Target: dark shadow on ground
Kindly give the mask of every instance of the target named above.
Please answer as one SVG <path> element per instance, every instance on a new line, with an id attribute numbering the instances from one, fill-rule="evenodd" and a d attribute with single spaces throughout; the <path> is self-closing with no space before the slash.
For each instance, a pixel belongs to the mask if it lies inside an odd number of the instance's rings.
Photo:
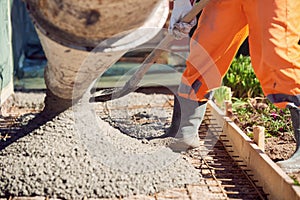
<path id="1" fill-rule="evenodd" d="M 16 118 L 12 116 L 6 117 L 1 117 L 0 120 L 0 131 L 1 135 L 0 139 L 0 151 L 4 149 L 13 143 L 24 137 L 45 124 L 49 121 L 56 117 L 59 113 L 55 114 L 44 111 L 40 111 L 42 112 L 36 114 L 28 113 L 23 115 Z M 27 123 L 24 122 L 24 118 L 29 117 L 31 116 L 29 115 L 36 115 Z"/>
<path id="2" fill-rule="evenodd" d="M 50 121 L 58 115 L 66 110 L 72 106 L 76 101 L 65 99 L 60 98 L 55 95 L 49 90 L 46 91 L 46 96 L 44 101 L 45 105 L 44 109 L 39 113 L 35 114 L 29 113 L 19 117 L 18 118 L 14 117 L 4 117 L 0 118 L 0 123 L 4 124 L 0 126 L 1 139 L 0 142 L 0 151 L 18 140 L 23 137 L 24 137 L 45 124 Z M 29 115 L 36 115 L 31 119 L 25 123 L 24 118 Z"/>

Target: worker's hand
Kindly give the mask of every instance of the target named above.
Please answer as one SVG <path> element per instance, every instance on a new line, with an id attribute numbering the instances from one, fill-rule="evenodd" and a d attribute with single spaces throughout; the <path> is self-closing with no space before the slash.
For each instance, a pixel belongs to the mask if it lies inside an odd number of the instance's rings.
<path id="1" fill-rule="evenodd" d="M 188 35 L 190 31 L 196 24 L 196 18 L 189 23 L 181 22 L 180 21 L 192 8 L 192 6 L 190 0 L 175 0 L 174 3 L 172 14 L 170 20 L 169 29 L 168 27 L 169 33 L 173 34 L 176 39 L 181 39 L 185 37 L 188 37 Z"/>
<path id="2" fill-rule="evenodd" d="M 175 39 L 180 40 L 186 37 L 188 37 L 190 32 L 193 27 L 194 25 L 195 27 L 196 21 L 195 23 L 193 19 L 193 23 L 189 23 L 181 22 L 175 24 L 173 29 L 172 32 L 172 33 L 175 38 Z"/>

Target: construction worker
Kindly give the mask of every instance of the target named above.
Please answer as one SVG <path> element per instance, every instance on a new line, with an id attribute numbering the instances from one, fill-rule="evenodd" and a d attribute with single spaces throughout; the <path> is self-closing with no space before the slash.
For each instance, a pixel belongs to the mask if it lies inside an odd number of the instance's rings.
<path id="1" fill-rule="evenodd" d="M 248 35 L 249 37 L 250 55 L 254 70 L 261 84 L 264 93 L 268 99 L 278 107 L 290 109 L 294 132 L 297 143 L 297 150 L 290 159 L 277 163 L 287 172 L 300 171 L 300 108 L 300 22 L 300 0 L 294 0 L 284 1 L 280 0 L 211 0 L 204 9 L 199 19 L 197 27 L 190 41 L 190 54 L 186 62 L 186 68 L 183 74 L 175 100 L 172 121 L 170 128 L 162 137 L 176 137 L 176 143 L 172 145 L 175 150 L 185 150 L 199 146 L 198 130 L 206 110 L 206 103 L 210 97 L 213 89 L 220 86 L 221 82 L 240 46 Z M 194 23 L 188 24 L 179 21 L 192 7 L 190 0 L 175 0 L 170 22 L 169 30 L 178 40 L 187 36 Z"/>

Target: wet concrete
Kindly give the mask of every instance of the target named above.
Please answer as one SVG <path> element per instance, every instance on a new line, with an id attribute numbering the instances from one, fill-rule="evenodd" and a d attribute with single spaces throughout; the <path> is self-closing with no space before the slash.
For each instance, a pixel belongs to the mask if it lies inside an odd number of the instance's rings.
<path id="1" fill-rule="evenodd" d="M 94 107 L 87 107 L 83 102 L 63 112 L 51 120 L 37 127 L 32 126 L 28 127 L 28 123 L 34 119 L 35 115 L 28 113 L 19 117 L 12 128 L 6 129 L 2 128 L 1 133 L 5 132 L 15 138 L 14 142 L 6 141 L 0 141 L 0 197 L 17 196 L 49 196 L 55 198 L 69 199 L 96 198 L 124 197 L 136 194 L 151 194 L 172 188 L 180 187 L 189 184 L 198 183 L 201 179 L 199 172 L 180 155 L 163 146 L 151 143 L 144 139 L 135 139 L 161 134 L 167 125 L 170 111 L 161 106 L 156 107 L 152 105 L 163 105 L 168 103 L 170 99 L 164 95 L 145 95 L 131 94 L 124 98 L 103 104 L 98 104 Z M 41 107 L 45 94 L 31 94 L 17 93 L 13 103 L 14 107 Z M 141 110 L 133 109 L 119 109 L 120 105 L 126 108 L 134 106 L 140 107 Z M 137 123 L 138 120 L 145 120 L 145 123 Z M 150 106 L 145 108 L 145 103 Z"/>

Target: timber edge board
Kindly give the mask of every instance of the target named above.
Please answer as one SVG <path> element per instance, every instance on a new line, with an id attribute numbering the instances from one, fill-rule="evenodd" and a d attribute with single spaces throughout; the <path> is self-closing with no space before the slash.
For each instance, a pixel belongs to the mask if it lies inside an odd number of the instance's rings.
<path id="1" fill-rule="evenodd" d="M 295 185 L 293 180 L 275 163 L 242 131 L 230 118 L 226 116 L 224 112 L 212 101 L 208 101 L 208 109 L 218 125 L 218 126 L 222 128 L 222 133 L 232 146 L 233 147 L 225 147 L 230 152 L 234 151 L 234 154 L 238 154 L 240 159 L 242 159 L 250 170 L 253 172 L 255 178 L 263 188 L 265 192 L 269 194 L 269 198 L 273 200 L 300 200 L 300 187 Z"/>

